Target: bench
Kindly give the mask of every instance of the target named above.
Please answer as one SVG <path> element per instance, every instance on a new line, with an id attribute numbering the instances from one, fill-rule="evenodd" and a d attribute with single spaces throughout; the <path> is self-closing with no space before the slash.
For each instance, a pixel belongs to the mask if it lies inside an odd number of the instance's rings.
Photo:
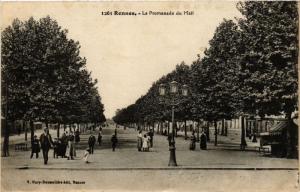
<path id="1" fill-rule="evenodd" d="M 270 148 L 268 147 L 261 146 L 257 147 L 259 153 L 264 153 L 262 154 L 270 153 Z"/>
<path id="2" fill-rule="evenodd" d="M 15 151 L 27 151 L 28 149 L 27 143 L 17 143 L 19 144 L 15 144 Z"/>

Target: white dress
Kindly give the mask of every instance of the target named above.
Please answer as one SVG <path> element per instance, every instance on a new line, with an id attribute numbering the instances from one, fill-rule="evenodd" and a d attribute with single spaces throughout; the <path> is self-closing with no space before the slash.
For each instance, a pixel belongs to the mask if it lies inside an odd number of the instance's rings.
<path id="1" fill-rule="evenodd" d="M 85 162 L 88 162 L 89 154 L 89 153 L 90 152 L 86 151 L 85 150 L 83 158 Z"/>
<path id="2" fill-rule="evenodd" d="M 148 147 L 148 137 L 144 138 L 146 137 L 143 137 L 143 143 L 142 147 L 145 149 L 149 148 Z"/>

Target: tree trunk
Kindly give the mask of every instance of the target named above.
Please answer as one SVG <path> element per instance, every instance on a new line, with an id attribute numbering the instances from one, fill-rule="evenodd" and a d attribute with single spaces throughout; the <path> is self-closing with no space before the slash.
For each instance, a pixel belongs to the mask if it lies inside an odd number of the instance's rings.
<path id="1" fill-rule="evenodd" d="M 293 137 L 294 133 L 295 134 L 292 129 L 293 124 L 291 116 L 291 113 L 287 113 L 289 114 L 286 114 L 287 124 L 288 122 L 286 133 L 286 157 L 289 158 L 295 158 L 296 156 L 297 151 L 296 148 L 296 143 L 294 138 Z"/>
<path id="2" fill-rule="evenodd" d="M 31 141 L 33 141 L 34 137 L 34 124 L 32 120 L 30 120 L 30 125 L 31 137 Z"/>
<path id="3" fill-rule="evenodd" d="M 210 139 L 210 135 L 209 126 L 209 122 L 207 122 L 206 125 L 206 132 L 207 140 L 209 143 Z"/>
<path id="4" fill-rule="evenodd" d="M 25 141 L 27 141 L 27 126 L 26 121 L 23 120 L 23 128 L 25 136 Z"/>
<path id="5" fill-rule="evenodd" d="M 217 131 L 217 121 L 214 121 L 215 132 L 214 133 L 215 136 L 214 145 L 217 146 L 217 134 L 218 136 Z"/>
<path id="6" fill-rule="evenodd" d="M 224 136 L 227 136 L 228 132 L 228 123 L 226 121 L 224 132 Z"/>
<path id="7" fill-rule="evenodd" d="M 240 148 L 241 150 L 245 150 L 245 148 L 247 145 L 245 137 L 245 127 L 244 123 L 245 125 L 244 120 L 244 116 L 242 116 L 241 119 L 241 141 Z"/>
<path id="8" fill-rule="evenodd" d="M 168 136 L 170 131 L 169 128 L 170 130 L 170 124 L 168 120 L 167 130 Z"/>
<path id="9" fill-rule="evenodd" d="M 2 156 L 4 157 L 8 157 L 9 155 L 9 137 L 10 131 L 8 123 L 7 117 L 6 115 L 5 122 L 5 126 L 4 135 L 3 150 Z"/>
<path id="10" fill-rule="evenodd" d="M 6 88 L 5 94 L 6 98 L 4 99 L 6 99 L 5 112 L 5 127 L 4 136 L 3 151 L 2 156 L 7 157 L 9 156 L 9 133 L 10 129 L 9 131 L 8 120 L 8 112 L 9 102 L 8 104 L 9 100 L 9 91 L 7 79 L 6 80 L 6 86 L 5 90 Z"/>
<path id="11" fill-rule="evenodd" d="M 187 140 L 187 131 L 186 120 L 184 120 L 184 128 L 185 140 Z"/>
<path id="12" fill-rule="evenodd" d="M 60 136 L 60 123 L 58 123 L 57 132 L 57 138 L 61 137 Z"/>
<path id="13" fill-rule="evenodd" d="M 252 142 L 254 143 L 258 142 L 257 141 L 256 137 L 258 128 L 257 126 L 257 122 L 255 119 L 253 127 L 253 135 Z"/>
<path id="14" fill-rule="evenodd" d="M 221 131 L 221 135 L 224 135 L 224 131 L 225 125 L 224 119 L 223 118 L 221 122 L 222 124 Z"/>

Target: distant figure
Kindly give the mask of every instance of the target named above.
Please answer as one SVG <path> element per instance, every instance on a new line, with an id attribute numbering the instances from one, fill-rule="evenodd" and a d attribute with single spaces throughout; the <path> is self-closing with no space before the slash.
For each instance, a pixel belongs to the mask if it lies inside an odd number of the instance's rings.
<path id="1" fill-rule="evenodd" d="M 102 134 L 101 129 L 98 134 L 98 137 L 97 140 L 100 147 L 102 143 Z"/>
<path id="2" fill-rule="evenodd" d="M 75 143 L 81 142 L 80 141 L 80 131 L 77 129 L 75 132 Z"/>
<path id="3" fill-rule="evenodd" d="M 56 138 L 54 138 L 53 145 L 53 156 L 54 158 L 58 158 L 59 152 L 59 148 L 60 144 L 58 139 Z"/>
<path id="4" fill-rule="evenodd" d="M 89 163 L 88 159 L 91 152 L 90 148 L 87 148 L 84 152 L 83 158 L 85 162 L 85 163 Z"/>
<path id="5" fill-rule="evenodd" d="M 145 134 L 143 138 L 143 146 L 142 144 L 143 151 L 149 151 L 149 142 L 150 138 Z"/>
<path id="6" fill-rule="evenodd" d="M 111 138 L 112 147 L 112 151 L 115 151 L 116 146 L 118 142 L 118 140 L 116 134 L 113 134 Z"/>
<path id="7" fill-rule="evenodd" d="M 200 138 L 200 147 L 202 150 L 206 150 L 207 148 L 207 138 L 205 133 L 203 132 L 202 131 Z"/>
<path id="8" fill-rule="evenodd" d="M 150 133 L 149 131 L 148 134 L 150 138 L 150 146 L 152 149 L 153 145 L 153 139 L 154 133 L 153 129 L 150 129 Z"/>
<path id="9" fill-rule="evenodd" d="M 163 134 L 165 136 L 167 136 L 167 130 L 165 128 Z"/>
<path id="10" fill-rule="evenodd" d="M 68 143 L 69 153 L 68 160 L 73 160 L 74 158 L 74 156 L 76 156 L 75 146 L 74 141 L 75 141 L 75 137 L 73 133 L 74 132 L 70 132 L 68 138 Z"/>
<path id="11" fill-rule="evenodd" d="M 192 134 L 190 138 L 190 150 L 195 150 L 196 144 L 195 146 L 196 140 L 196 138 L 194 134 L 196 133 L 192 132 Z"/>
<path id="12" fill-rule="evenodd" d="M 52 141 L 51 134 L 50 136 L 49 131 L 46 127 L 46 129 L 44 129 L 44 133 L 41 134 L 40 139 L 41 147 L 43 154 L 44 164 L 46 165 L 48 161 L 48 154 L 49 150 L 51 147 L 53 142 Z"/>
<path id="13" fill-rule="evenodd" d="M 18 135 L 22 134 L 21 133 L 21 128 L 22 127 L 18 126 L 17 131 L 18 131 Z"/>
<path id="14" fill-rule="evenodd" d="M 62 153 L 62 157 L 65 158 L 66 156 L 66 152 L 68 144 L 68 140 L 67 133 L 63 133 L 60 139 L 61 141 Z"/>
<path id="15" fill-rule="evenodd" d="M 36 135 L 34 135 L 34 137 L 31 143 L 32 143 L 31 147 L 32 147 L 31 157 L 29 158 L 32 158 L 34 153 L 36 153 L 36 158 L 40 157 L 39 156 L 40 148 L 39 140 L 38 140 Z"/>
<path id="16" fill-rule="evenodd" d="M 96 140 L 96 139 L 94 135 L 90 135 L 89 140 L 88 138 L 88 143 L 90 150 L 90 151 L 92 155 L 94 151 L 94 147 Z"/>
<path id="17" fill-rule="evenodd" d="M 142 131 L 139 131 L 137 138 L 137 145 L 138 151 L 141 151 L 142 150 L 143 138 Z"/>

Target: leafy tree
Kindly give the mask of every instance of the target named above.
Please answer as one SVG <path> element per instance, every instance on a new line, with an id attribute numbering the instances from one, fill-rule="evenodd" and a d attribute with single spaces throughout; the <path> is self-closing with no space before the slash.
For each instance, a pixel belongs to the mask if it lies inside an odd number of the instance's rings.
<path id="1" fill-rule="evenodd" d="M 198 59 L 192 66 L 193 86 L 193 90 L 195 91 L 194 100 L 196 104 L 196 110 L 199 116 L 208 121 L 214 122 L 215 126 L 215 145 L 217 145 L 217 132 L 216 121 L 224 119 L 231 119 L 236 112 L 236 99 L 235 94 L 238 88 L 238 84 L 236 72 L 238 68 L 235 55 L 239 54 L 238 49 L 237 49 L 240 37 L 237 25 L 231 20 L 224 20 L 217 28 L 213 37 L 209 42 L 210 47 L 205 51 L 205 55 L 202 60 Z"/>
<path id="2" fill-rule="evenodd" d="M 3 30 L 1 34 L 1 56 L 2 62 L 1 67 L 2 71 L 2 90 L 5 90 L 2 95 L 2 107 L 6 121 L 12 122 L 18 119 L 30 121 L 31 127 L 31 139 L 34 136 L 33 122 L 37 120 L 45 122 L 47 126 L 49 122 L 60 123 L 68 121 L 73 122 L 78 119 L 77 116 L 83 116 L 86 112 L 83 107 L 82 99 L 87 98 L 94 88 L 90 75 L 85 69 L 86 59 L 79 56 L 80 44 L 67 38 L 67 30 L 61 29 L 57 22 L 48 16 L 37 21 L 32 18 L 25 22 L 15 19 L 12 24 Z M 7 125 L 5 128 L 5 147 L 3 147 L 3 155 L 8 156 L 8 143 L 9 129 Z M 103 111 L 103 105 L 98 102 L 98 107 Z M 97 96 L 94 92 L 93 97 Z"/>
<path id="3" fill-rule="evenodd" d="M 244 17 L 239 22 L 242 31 L 243 39 L 245 45 L 245 52 L 241 56 L 241 71 L 240 76 L 243 83 L 240 94 L 244 96 L 244 110 L 251 114 L 256 114 L 261 116 L 268 115 L 277 115 L 285 113 L 289 122 L 291 122 L 291 113 L 297 109 L 297 100 L 298 78 L 297 68 L 298 48 L 298 17 L 297 2 L 275 2 L 242 2 L 238 4 L 238 8 Z M 289 125 L 287 143 L 287 156 L 290 157 L 295 153 L 295 144 L 292 140 L 291 130 Z"/>

